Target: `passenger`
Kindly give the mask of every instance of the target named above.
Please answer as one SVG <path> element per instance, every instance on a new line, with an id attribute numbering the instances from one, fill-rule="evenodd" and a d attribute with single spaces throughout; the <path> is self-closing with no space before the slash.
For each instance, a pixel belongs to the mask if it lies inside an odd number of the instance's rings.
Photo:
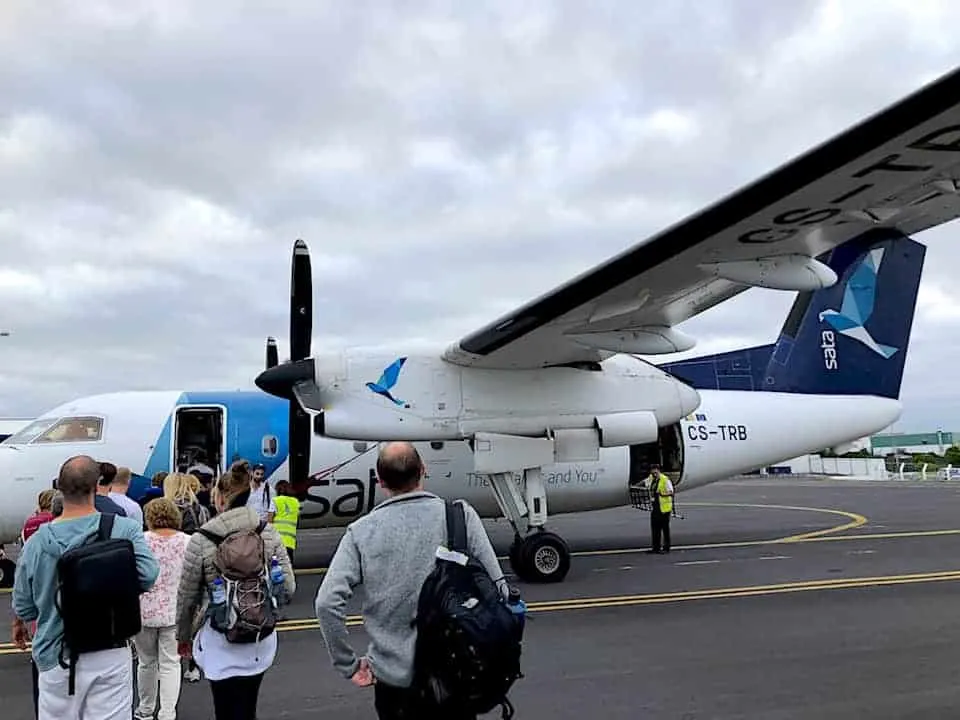
<path id="1" fill-rule="evenodd" d="M 195 477 L 182 473 L 174 473 L 164 477 L 164 497 L 174 503 L 182 513 L 181 529 L 185 534 L 190 535 L 209 521 L 209 512 L 202 506 L 194 490 Z M 187 661 L 183 677 L 188 683 L 195 683 L 201 681 L 201 672 L 194 658 L 190 656 Z M 201 619 L 198 614 L 195 624 L 198 628 Z"/>
<path id="2" fill-rule="evenodd" d="M 137 502 L 128 496 L 132 473 L 129 467 L 118 467 L 111 486 L 111 490 L 108 497 L 123 509 L 127 517 L 129 517 L 139 523 L 141 527 L 144 527 L 144 519 L 143 510 Z"/>
<path id="3" fill-rule="evenodd" d="M 78 720 L 82 717 L 103 720 L 130 719 L 132 703 L 132 657 L 129 645 L 80 655 L 76 664 L 75 693 L 69 694 L 69 670 L 59 664 L 64 628 L 58 605 L 58 561 L 66 550 L 77 547 L 97 532 L 101 515 L 95 508 L 95 495 L 101 473 L 96 461 L 86 455 L 68 459 L 61 468 L 57 484 L 63 498 L 63 514 L 56 521 L 43 525 L 25 545 L 19 560 L 13 593 L 13 611 L 22 630 L 16 631 L 15 644 L 24 650 L 26 646 L 26 628 L 22 622 L 37 620 L 37 629 L 32 648 L 32 656 L 38 667 L 39 704 L 38 713 L 40 720 Z M 119 517 L 114 520 L 112 537 L 129 539 L 133 545 L 141 591 L 150 589 L 158 576 L 159 567 L 144 539 L 142 531 L 131 519 Z"/>
<path id="4" fill-rule="evenodd" d="M 275 500 L 275 491 L 265 479 L 265 467 L 262 463 L 252 466 L 250 496 L 248 503 L 249 507 L 255 509 L 261 519 L 273 523 L 277 510 Z"/>
<path id="5" fill-rule="evenodd" d="M 164 497 L 172 502 L 180 509 L 183 519 L 181 529 L 188 535 L 192 534 L 209 520 L 209 515 L 197 498 L 196 491 L 199 487 L 199 482 L 195 477 L 182 473 L 173 473 L 164 479 Z"/>
<path id="6" fill-rule="evenodd" d="M 152 589 L 141 597 L 141 614 L 143 629 L 134 640 L 139 661 L 137 682 L 139 699 L 135 720 L 152 720 L 156 714 L 157 720 L 175 720 L 181 685 L 181 670 L 176 637 L 176 612 L 179 583 L 189 536 L 179 531 L 182 513 L 172 501 L 159 497 L 147 504 L 145 510 L 147 529 L 143 536 L 160 564 L 160 576 Z"/>
<path id="7" fill-rule="evenodd" d="M 126 517 L 126 511 L 116 503 L 109 496 L 112 488 L 112 484 L 117 474 L 117 468 L 112 463 L 100 462 L 100 475 L 96 494 L 94 499 L 96 511 L 103 513 L 108 513 Z"/>
<path id="8" fill-rule="evenodd" d="M 348 525 L 318 592 L 314 606 L 334 668 L 358 687 L 374 686 L 375 706 L 379 718 L 442 718 L 454 720 L 477 717 L 457 707 L 456 697 L 442 708 L 427 706 L 419 689 L 413 686 L 416 630 L 410 621 L 416 617 L 420 589 L 435 565 L 436 548 L 447 543 L 445 502 L 421 487 L 426 470 L 419 455 L 411 443 L 401 442 L 385 444 L 377 461 L 377 476 L 388 497 L 368 514 Z M 510 592 L 494 550 L 476 511 L 464 502 L 469 553 L 483 565 L 506 599 Z M 348 641 L 345 610 L 357 587 L 362 585 L 364 628 L 371 641 L 365 657 L 358 657 Z"/>
<path id="9" fill-rule="evenodd" d="M 146 504 L 152 500 L 163 496 L 163 484 L 165 479 L 169 473 L 165 471 L 158 471 L 153 476 L 151 482 L 151 486 L 147 489 L 142 497 L 137 500 L 142 509 Z"/>
<path id="10" fill-rule="evenodd" d="M 669 553 L 671 548 L 670 522 L 673 506 L 674 487 L 668 476 L 660 472 L 659 464 L 650 465 L 649 488 L 651 495 L 651 522 L 652 548 L 650 552 L 656 554 Z M 661 546 L 661 533 L 664 538 Z"/>
<path id="11" fill-rule="evenodd" d="M 51 512 L 54 518 L 55 519 L 60 517 L 63 513 L 63 495 L 57 490 L 51 502 Z"/>
<path id="12" fill-rule="evenodd" d="M 205 618 L 199 632 L 193 633 L 194 619 L 220 575 L 216 566 L 217 546 L 203 532 L 223 537 L 234 532 L 256 530 L 262 522 L 256 512 L 247 505 L 250 493 L 250 477 L 244 465 L 222 475 L 216 486 L 216 497 L 219 514 L 192 536 L 188 545 L 179 590 L 177 610 L 178 651 L 182 657 L 193 657 L 210 682 L 216 720 L 255 720 L 260 688 L 265 673 L 274 663 L 277 650 L 277 632 L 271 632 L 267 637 L 253 643 L 233 643 L 211 626 L 209 618 Z M 261 532 L 266 558 L 276 557 L 284 574 L 284 590 L 289 598 L 297 589 L 294 575 L 277 530 L 268 523 Z"/>
<path id="13" fill-rule="evenodd" d="M 53 520 L 55 516 L 52 511 L 53 501 L 58 492 L 52 489 L 48 489 L 39 493 L 37 511 L 27 519 L 21 533 L 21 540 L 24 544 L 42 525 Z M 34 710 L 35 718 L 38 713 L 38 699 L 39 693 L 37 665 L 31 656 L 31 668 Z M 34 620 L 30 625 L 29 634 L 31 638 L 36 635 L 37 624 Z"/>
<path id="14" fill-rule="evenodd" d="M 275 499 L 276 512 L 274 523 L 282 539 L 292 566 L 294 565 L 294 558 L 297 541 L 298 520 L 301 508 L 300 501 L 294 496 L 291 484 L 284 480 L 277 483 L 276 489 L 277 495 Z"/>
<path id="15" fill-rule="evenodd" d="M 38 501 L 38 506 L 35 512 L 26 520 L 21 533 L 21 540 L 24 544 L 36 531 L 41 525 L 54 519 L 54 517 L 51 511 L 53 499 L 56 493 L 52 488 L 39 492 Z"/>
<path id="16" fill-rule="evenodd" d="M 193 475 L 199 479 L 202 484 L 212 484 L 216 471 L 207 464 L 207 453 L 202 449 L 198 449 L 193 458 L 193 463 L 187 468 L 186 473 Z"/>

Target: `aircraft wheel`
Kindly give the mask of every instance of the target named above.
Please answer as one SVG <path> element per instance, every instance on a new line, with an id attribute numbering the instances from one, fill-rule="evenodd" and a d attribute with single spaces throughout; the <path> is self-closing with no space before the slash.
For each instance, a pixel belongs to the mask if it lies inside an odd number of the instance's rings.
<path id="1" fill-rule="evenodd" d="M 14 584 L 14 581 L 16 566 L 14 562 L 7 558 L 2 558 L 0 561 L 0 588 L 12 588 Z"/>
<path id="2" fill-rule="evenodd" d="M 509 560 L 511 568 L 515 576 L 521 580 L 526 580 L 526 574 L 522 559 L 523 541 L 520 536 L 516 536 L 509 549 Z"/>
<path id="3" fill-rule="evenodd" d="M 522 542 L 519 552 L 520 566 L 523 567 L 525 578 L 531 582 L 546 583 L 557 583 L 564 580 L 570 568 L 571 558 L 568 546 L 560 536 L 550 532 L 537 532 L 525 538 Z"/>

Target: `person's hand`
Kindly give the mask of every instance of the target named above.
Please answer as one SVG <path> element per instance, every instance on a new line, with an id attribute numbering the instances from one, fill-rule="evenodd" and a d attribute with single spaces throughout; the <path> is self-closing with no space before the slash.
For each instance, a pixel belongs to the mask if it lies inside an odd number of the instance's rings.
<path id="1" fill-rule="evenodd" d="M 192 656 L 192 648 L 191 643 L 187 642 L 178 642 L 178 655 L 183 658 L 190 659 Z"/>
<path id="2" fill-rule="evenodd" d="M 375 683 L 375 678 L 367 660 L 365 657 L 361 657 L 359 667 L 351 678 L 351 682 L 358 687 L 369 687 Z"/>
<path id="3" fill-rule="evenodd" d="M 25 622 L 18 617 L 14 617 L 11 629 L 12 642 L 19 650 L 24 651 L 27 649 L 27 644 L 29 640 L 29 631 Z"/>

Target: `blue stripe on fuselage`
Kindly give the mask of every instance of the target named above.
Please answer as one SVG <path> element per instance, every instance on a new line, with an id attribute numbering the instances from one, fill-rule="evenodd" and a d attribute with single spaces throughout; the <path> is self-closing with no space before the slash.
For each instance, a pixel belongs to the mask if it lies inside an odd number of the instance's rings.
<path id="1" fill-rule="evenodd" d="M 226 465 L 238 458 L 243 458 L 251 462 L 264 464 L 268 478 L 286 461 L 288 453 L 288 426 L 289 406 L 287 401 L 256 391 L 193 391 L 182 393 L 167 417 L 142 474 L 135 477 L 131 485 L 130 496 L 141 497 L 149 485 L 154 474 L 161 471 L 172 472 L 171 463 L 173 416 L 179 406 L 223 406 L 227 412 L 223 430 L 226 441 Z M 263 455 L 264 439 L 268 436 L 276 437 L 277 453 L 271 456 Z"/>

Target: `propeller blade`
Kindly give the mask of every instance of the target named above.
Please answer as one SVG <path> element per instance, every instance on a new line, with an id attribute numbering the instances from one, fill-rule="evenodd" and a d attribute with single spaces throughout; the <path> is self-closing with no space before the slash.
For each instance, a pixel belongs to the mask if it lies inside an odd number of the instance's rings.
<path id="1" fill-rule="evenodd" d="M 266 343 L 266 353 L 265 366 L 267 370 L 278 365 L 278 349 L 276 339 L 272 337 L 268 337 Z"/>
<path id="2" fill-rule="evenodd" d="M 309 251 L 305 242 L 298 238 L 294 244 L 291 268 L 290 310 L 290 359 L 278 364 L 278 353 L 276 340 L 272 337 L 267 338 L 265 368 L 254 381 L 263 392 L 289 400 L 288 429 L 288 479 L 296 496 L 302 500 L 306 498 L 310 471 L 310 447 L 312 439 L 311 416 L 303 407 L 297 395 L 297 385 L 315 382 L 315 364 L 310 356 L 312 337 L 312 275 Z"/>
<path id="3" fill-rule="evenodd" d="M 308 357 L 311 350 L 313 309 L 312 273 L 309 252 L 306 243 L 299 238 L 294 244 L 291 273 L 290 338 L 290 353 L 291 361 L 295 362 Z"/>
<path id="4" fill-rule="evenodd" d="M 289 433 L 288 476 L 295 496 L 302 500 L 306 498 L 310 471 L 311 421 L 309 414 L 304 411 L 296 399 L 291 399 L 289 414 Z"/>

